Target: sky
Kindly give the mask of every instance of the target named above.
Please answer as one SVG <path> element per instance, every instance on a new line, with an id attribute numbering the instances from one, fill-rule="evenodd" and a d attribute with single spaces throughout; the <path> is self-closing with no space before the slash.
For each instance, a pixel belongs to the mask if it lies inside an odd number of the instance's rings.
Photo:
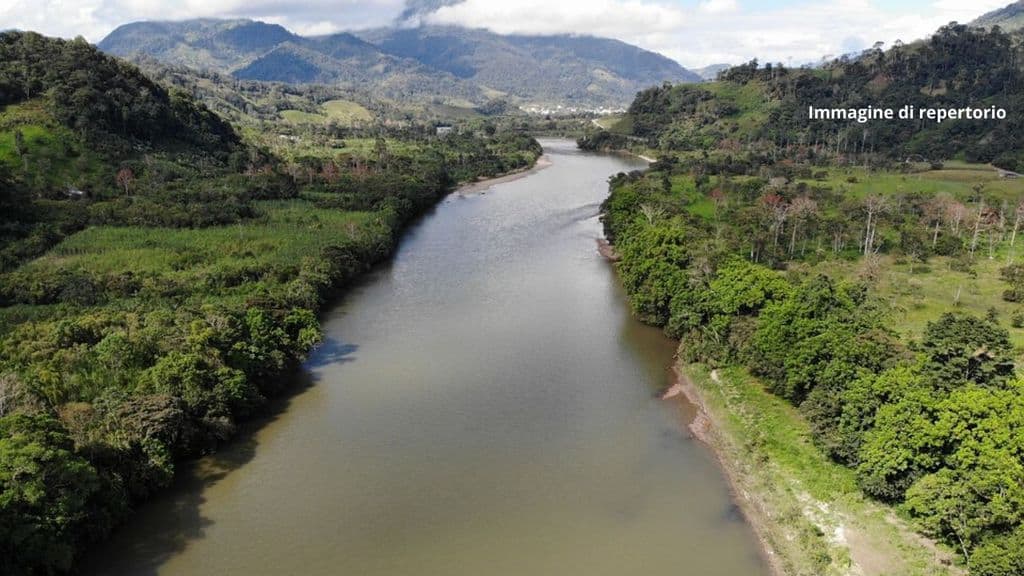
<path id="1" fill-rule="evenodd" d="M 487 28 L 500 33 L 544 34 L 567 33 L 612 37 L 664 54 L 691 68 L 720 63 L 739 64 L 752 58 L 795 65 L 809 63 L 870 47 L 876 42 L 912 41 L 926 36 L 951 20 L 966 23 L 986 12 L 1007 5 L 1011 0 L 528 0 L 463 0 L 426 14 L 421 20 L 426 23 L 453 24 Z M 120 24 L 141 20 L 176 20 L 200 17 L 246 17 L 280 24 L 298 33 L 308 35 L 388 25 L 406 8 L 406 1 L 422 4 L 448 4 L 432 0 L 99 0 L 0 0 L 0 29 L 16 28 L 69 38 L 81 35 L 95 43 Z"/>

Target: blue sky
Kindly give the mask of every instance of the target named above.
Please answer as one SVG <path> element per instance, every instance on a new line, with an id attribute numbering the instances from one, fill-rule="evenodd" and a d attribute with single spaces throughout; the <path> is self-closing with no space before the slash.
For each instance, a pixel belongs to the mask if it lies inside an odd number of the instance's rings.
<path id="1" fill-rule="evenodd" d="M 536 34 L 571 33 L 614 37 L 664 54 L 691 68 L 716 63 L 741 63 L 757 56 L 760 60 L 800 64 L 870 46 L 875 42 L 911 41 L 925 36 L 951 20 L 966 22 L 1012 0 L 572 0 L 465 0 L 440 9 L 423 18 L 430 23 L 463 25 L 488 28 L 498 32 Z M 302 34 L 318 34 L 390 24 L 405 7 L 405 0 L 176 0 L 0 0 L 0 29 L 13 28 L 36 30 L 46 34 L 67 37 L 81 35 L 96 43 L 119 24 L 139 20 L 173 20 L 200 17 L 246 17 L 278 23 Z"/>

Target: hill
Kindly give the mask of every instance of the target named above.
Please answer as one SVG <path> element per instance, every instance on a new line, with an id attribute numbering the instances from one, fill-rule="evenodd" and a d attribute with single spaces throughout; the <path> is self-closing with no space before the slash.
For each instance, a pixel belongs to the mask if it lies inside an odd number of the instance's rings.
<path id="1" fill-rule="evenodd" d="M 863 163 L 872 158 L 904 159 L 914 157 L 939 162 L 952 159 L 994 164 L 1013 171 L 1024 165 L 1024 91 L 1024 75 L 1016 64 L 1022 55 L 1019 40 L 998 30 L 985 30 L 949 24 L 928 40 L 883 51 L 873 48 L 854 58 L 841 58 L 819 69 L 793 69 L 759 65 L 756 61 L 729 69 L 715 82 L 696 85 L 659 86 L 640 93 L 614 131 L 598 134 L 586 145 L 602 147 L 631 138 L 651 148 L 666 150 L 731 150 L 734 159 L 748 153 L 754 161 L 784 157 L 821 158 L 843 163 Z M 940 122 L 919 119 L 866 122 L 810 119 L 809 108 L 829 109 L 900 108 L 910 105 L 917 109 L 1005 108 L 1006 120 L 964 120 Z"/>
<path id="2" fill-rule="evenodd" d="M 665 81 L 696 82 L 701 78 L 663 56 L 614 40 L 582 36 L 505 36 L 486 31 L 452 27 L 392 27 L 361 32 L 357 35 L 343 33 L 313 37 L 301 37 L 279 26 L 248 20 L 200 20 L 177 22 L 139 22 L 121 26 L 100 42 L 99 47 L 110 54 L 131 58 L 150 57 L 164 63 L 230 74 L 240 79 L 299 83 L 320 83 L 372 90 L 387 98 L 423 101 L 438 100 L 467 107 L 484 105 L 492 99 L 506 98 L 520 104 L 560 104 L 584 107 L 624 106 L 639 89 Z"/>
<path id="3" fill-rule="evenodd" d="M 126 516 L 135 504 L 173 482 L 177 461 L 207 453 L 233 434 L 238 423 L 262 412 L 269 397 L 284 392 L 289 374 L 320 337 L 316 311 L 338 290 L 390 254 L 403 227 L 461 183 L 526 168 L 542 154 L 539 144 L 527 135 L 490 125 L 459 125 L 444 139 L 429 124 L 356 128 L 374 114 L 339 91 L 311 85 L 301 90 L 166 70 L 160 81 L 80 40 L 66 41 L 28 33 L 0 33 L 0 574 L 13 576 L 76 573 L 75 558 Z M 191 96 L 192 91 L 244 119 L 245 137 Z M 319 113 L 277 106 L 316 106 Z M 297 125 L 290 122 L 318 121 L 324 125 Z"/>
<path id="4" fill-rule="evenodd" d="M 699 69 L 695 69 L 694 72 L 704 80 L 713 80 L 717 79 L 718 74 L 730 68 L 732 66 L 728 64 L 712 64 Z"/>
<path id="5" fill-rule="evenodd" d="M 390 53 L 415 60 L 473 82 L 487 89 L 494 90 L 534 104 L 586 104 L 625 102 L 639 90 L 664 81 L 683 82 L 699 82 L 701 78 L 668 58 L 616 40 L 586 36 L 535 36 L 501 35 L 485 30 L 446 26 L 423 26 L 414 28 L 387 28 L 360 32 L 361 37 Z"/>
<path id="6" fill-rule="evenodd" d="M 0 212 L 0 271 L 36 254 L 90 221 L 81 199 L 112 200 L 132 186 L 128 182 L 162 170 L 178 175 L 224 169 L 233 158 L 243 156 L 241 143 L 233 128 L 185 93 L 165 89 L 142 74 L 137 68 L 102 53 L 84 42 L 49 39 L 33 33 L 0 33 L 0 180 L 4 180 L 5 203 L 17 208 Z M 150 171 L 135 162 L 148 157 Z"/>
<path id="7" fill-rule="evenodd" d="M 280 26 L 249 20 L 223 20 L 201 19 L 176 22 L 138 22 L 120 26 L 98 44 L 100 49 L 113 55 L 135 59 L 149 57 L 166 64 L 229 74 L 241 79 L 299 84 L 319 83 L 348 88 L 373 89 L 386 98 L 426 99 L 439 98 L 462 102 L 482 102 L 486 100 L 479 89 L 445 73 L 430 69 L 415 61 L 390 55 L 350 34 L 343 33 L 304 39 Z"/>
<path id="8" fill-rule="evenodd" d="M 1024 0 L 1020 0 L 1003 8 L 995 10 L 984 15 L 973 21 L 970 25 L 975 27 L 990 28 L 994 26 L 998 26 L 1007 32 L 1018 30 L 1024 28 Z"/>
<path id="9" fill-rule="evenodd" d="M 640 93 L 621 121 L 582 140 L 586 148 L 633 148 L 659 157 L 647 171 L 615 176 L 601 217 L 618 259 L 617 267 L 636 316 L 680 339 L 680 367 L 707 397 L 712 442 L 727 446 L 722 460 L 767 526 L 760 532 L 787 574 L 851 573 L 1017 575 L 1024 566 L 1024 493 L 1021 489 L 1024 452 L 1013 439 L 1024 438 L 1024 382 L 1018 369 L 1024 354 L 1024 271 L 1016 244 L 1024 217 L 1024 180 L 997 167 L 1019 170 L 1024 158 L 1020 35 L 951 23 L 926 40 L 884 51 L 875 49 L 816 68 L 792 70 L 752 62 L 726 70 L 716 82 L 690 86 L 660 86 Z M 1006 120 L 822 120 L 810 118 L 809 106 L 825 109 L 921 109 L 1003 108 Z M 898 515 L 938 545 L 928 544 L 890 520 Z"/>

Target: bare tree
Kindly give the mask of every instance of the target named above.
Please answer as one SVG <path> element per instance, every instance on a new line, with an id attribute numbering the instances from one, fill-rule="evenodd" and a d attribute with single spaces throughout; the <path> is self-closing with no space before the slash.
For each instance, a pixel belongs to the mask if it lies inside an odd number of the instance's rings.
<path id="1" fill-rule="evenodd" d="M 14 137 L 15 151 L 22 161 L 24 170 L 27 171 L 29 166 L 28 163 L 28 149 L 22 131 L 16 129 L 14 132 Z"/>
<path id="2" fill-rule="evenodd" d="M 658 219 L 664 215 L 664 209 L 647 204 L 641 204 L 640 210 L 647 220 L 649 224 L 653 224 Z"/>
<path id="3" fill-rule="evenodd" d="M 942 223 L 946 219 L 953 201 L 952 197 L 947 194 L 938 194 L 923 205 L 923 222 L 926 228 L 932 228 L 932 248 L 936 246 Z"/>
<path id="4" fill-rule="evenodd" d="M 778 238 L 785 224 L 789 211 L 789 205 L 781 195 L 770 193 L 761 197 L 761 204 L 768 213 L 773 246 L 778 246 Z"/>
<path id="5" fill-rule="evenodd" d="M 963 220 L 966 216 L 968 211 L 967 207 L 958 201 L 954 201 L 948 204 L 946 218 L 952 231 L 959 239 L 960 235 L 960 227 Z"/>
<path id="6" fill-rule="evenodd" d="M 794 254 L 797 240 L 801 226 L 817 215 L 818 211 L 817 202 L 806 196 L 802 196 L 793 200 L 790 205 L 789 210 L 790 217 L 792 222 L 791 227 L 791 234 L 789 252 L 791 256 Z"/>
<path id="7" fill-rule="evenodd" d="M 1015 239 L 1020 227 L 1021 221 L 1024 216 L 1024 198 L 1016 205 L 1014 216 L 1014 221 L 1010 241 L 1011 248 L 1015 245 Z"/>
<path id="8" fill-rule="evenodd" d="M 130 190 L 135 180 L 135 176 L 132 170 L 128 167 L 122 167 L 116 174 L 115 178 L 117 185 L 123 189 L 126 196 L 130 195 Z"/>
<path id="9" fill-rule="evenodd" d="M 977 210 L 974 214 L 974 221 L 972 237 L 970 247 L 970 255 L 973 257 L 975 253 L 982 224 L 983 216 L 983 212 L 985 207 L 983 202 L 979 200 Z"/>
<path id="10" fill-rule="evenodd" d="M 12 373 L 0 374 L 0 417 L 10 414 L 22 401 L 24 393 L 24 388 L 18 377 Z"/>
<path id="11" fill-rule="evenodd" d="M 866 223 L 863 244 L 863 254 L 866 256 L 875 252 L 875 240 L 878 220 L 881 214 L 888 210 L 888 200 L 883 196 L 875 194 L 867 197 L 864 201 L 864 207 L 866 215 Z"/>

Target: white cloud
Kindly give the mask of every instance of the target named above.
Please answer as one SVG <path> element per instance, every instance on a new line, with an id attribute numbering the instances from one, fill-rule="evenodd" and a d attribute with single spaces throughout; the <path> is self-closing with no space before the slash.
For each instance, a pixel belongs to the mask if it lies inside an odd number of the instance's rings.
<path id="1" fill-rule="evenodd" d="M 34 30 L 49 35 L 65 37 L 83 36 L 90 41 L 97 42 L 120 24 L 142 20 L 176 20 L 205 17 L 250 18 L 281 24 L 298 33 L 311 34 L 388 24 L 404 5 L 403 0 L 303 0 L 299 2 L 284 0 L 121 0 L 0 0 L 0 29 Z"/>
<path id="2" fill-rule="evenodd" d="M 724 62 L 737 64 L 756 57 L 763 61 L 803 63 L 872 45 L 875 41 L 913 40 L 925 36 L 952 20 L 966 22 L 1010 0 L 932 0 L 927 9 L 879 0 L 800 0 L 786 7 L 758 8 L 756 0 L 519 0 L 467 0 L 460 4 L 443 8 L 426 18 L 430 22 L 484 27 L 502 33 L 574 33 L 613 37 L 665 54 L 690 67 Z M 66 37 L 81 35 L 96 43 L 119 24 L 144 19 L 170 20 L 200 17 L 247 17 L 278 23 L 301 34 L 315 34 L 387 24 L 403 9 L 404 0 L 177 0 L 0 0 L 0 29 L 19 28 Z"/>
<path id="3" fill-rule="evenodd" d="M 734 11 L 738 8 L 738 4 L 736 0 L 702 0 L 698 6 L 699 10 L 709 13 L 726 13 Z"/>
<path id="4" fill-rule="evenodd" d="M 495 5 L 494 0 L 467 0 L 461 4 L 444 8 L 431 15 L 427 21 L 481 27 L 504 33 L 546 34 L 553 33 L 579 33 L 615 37 L 674 58 L 686 66 L 695 67 L 721 62 L 740 63 L 756 57 L 763 61 L 778 61 L 796 64 L 817 61 L 824 55 L 838 55 L 852 47 L 864 48 L 878 41 L 890 43 L 898 39 L 909 41 L 924 37 L 953 20 L 967 22 L 987 11 L 1000 7 L 1009 0 L 934 0 L 929 9 L 886 6 L 875 0 L 811 0 L 785 8 L 757 9 L 754 2 L 731 0 L 702 0 L 689 6 L 657 0 L 522 0 Z"/>

